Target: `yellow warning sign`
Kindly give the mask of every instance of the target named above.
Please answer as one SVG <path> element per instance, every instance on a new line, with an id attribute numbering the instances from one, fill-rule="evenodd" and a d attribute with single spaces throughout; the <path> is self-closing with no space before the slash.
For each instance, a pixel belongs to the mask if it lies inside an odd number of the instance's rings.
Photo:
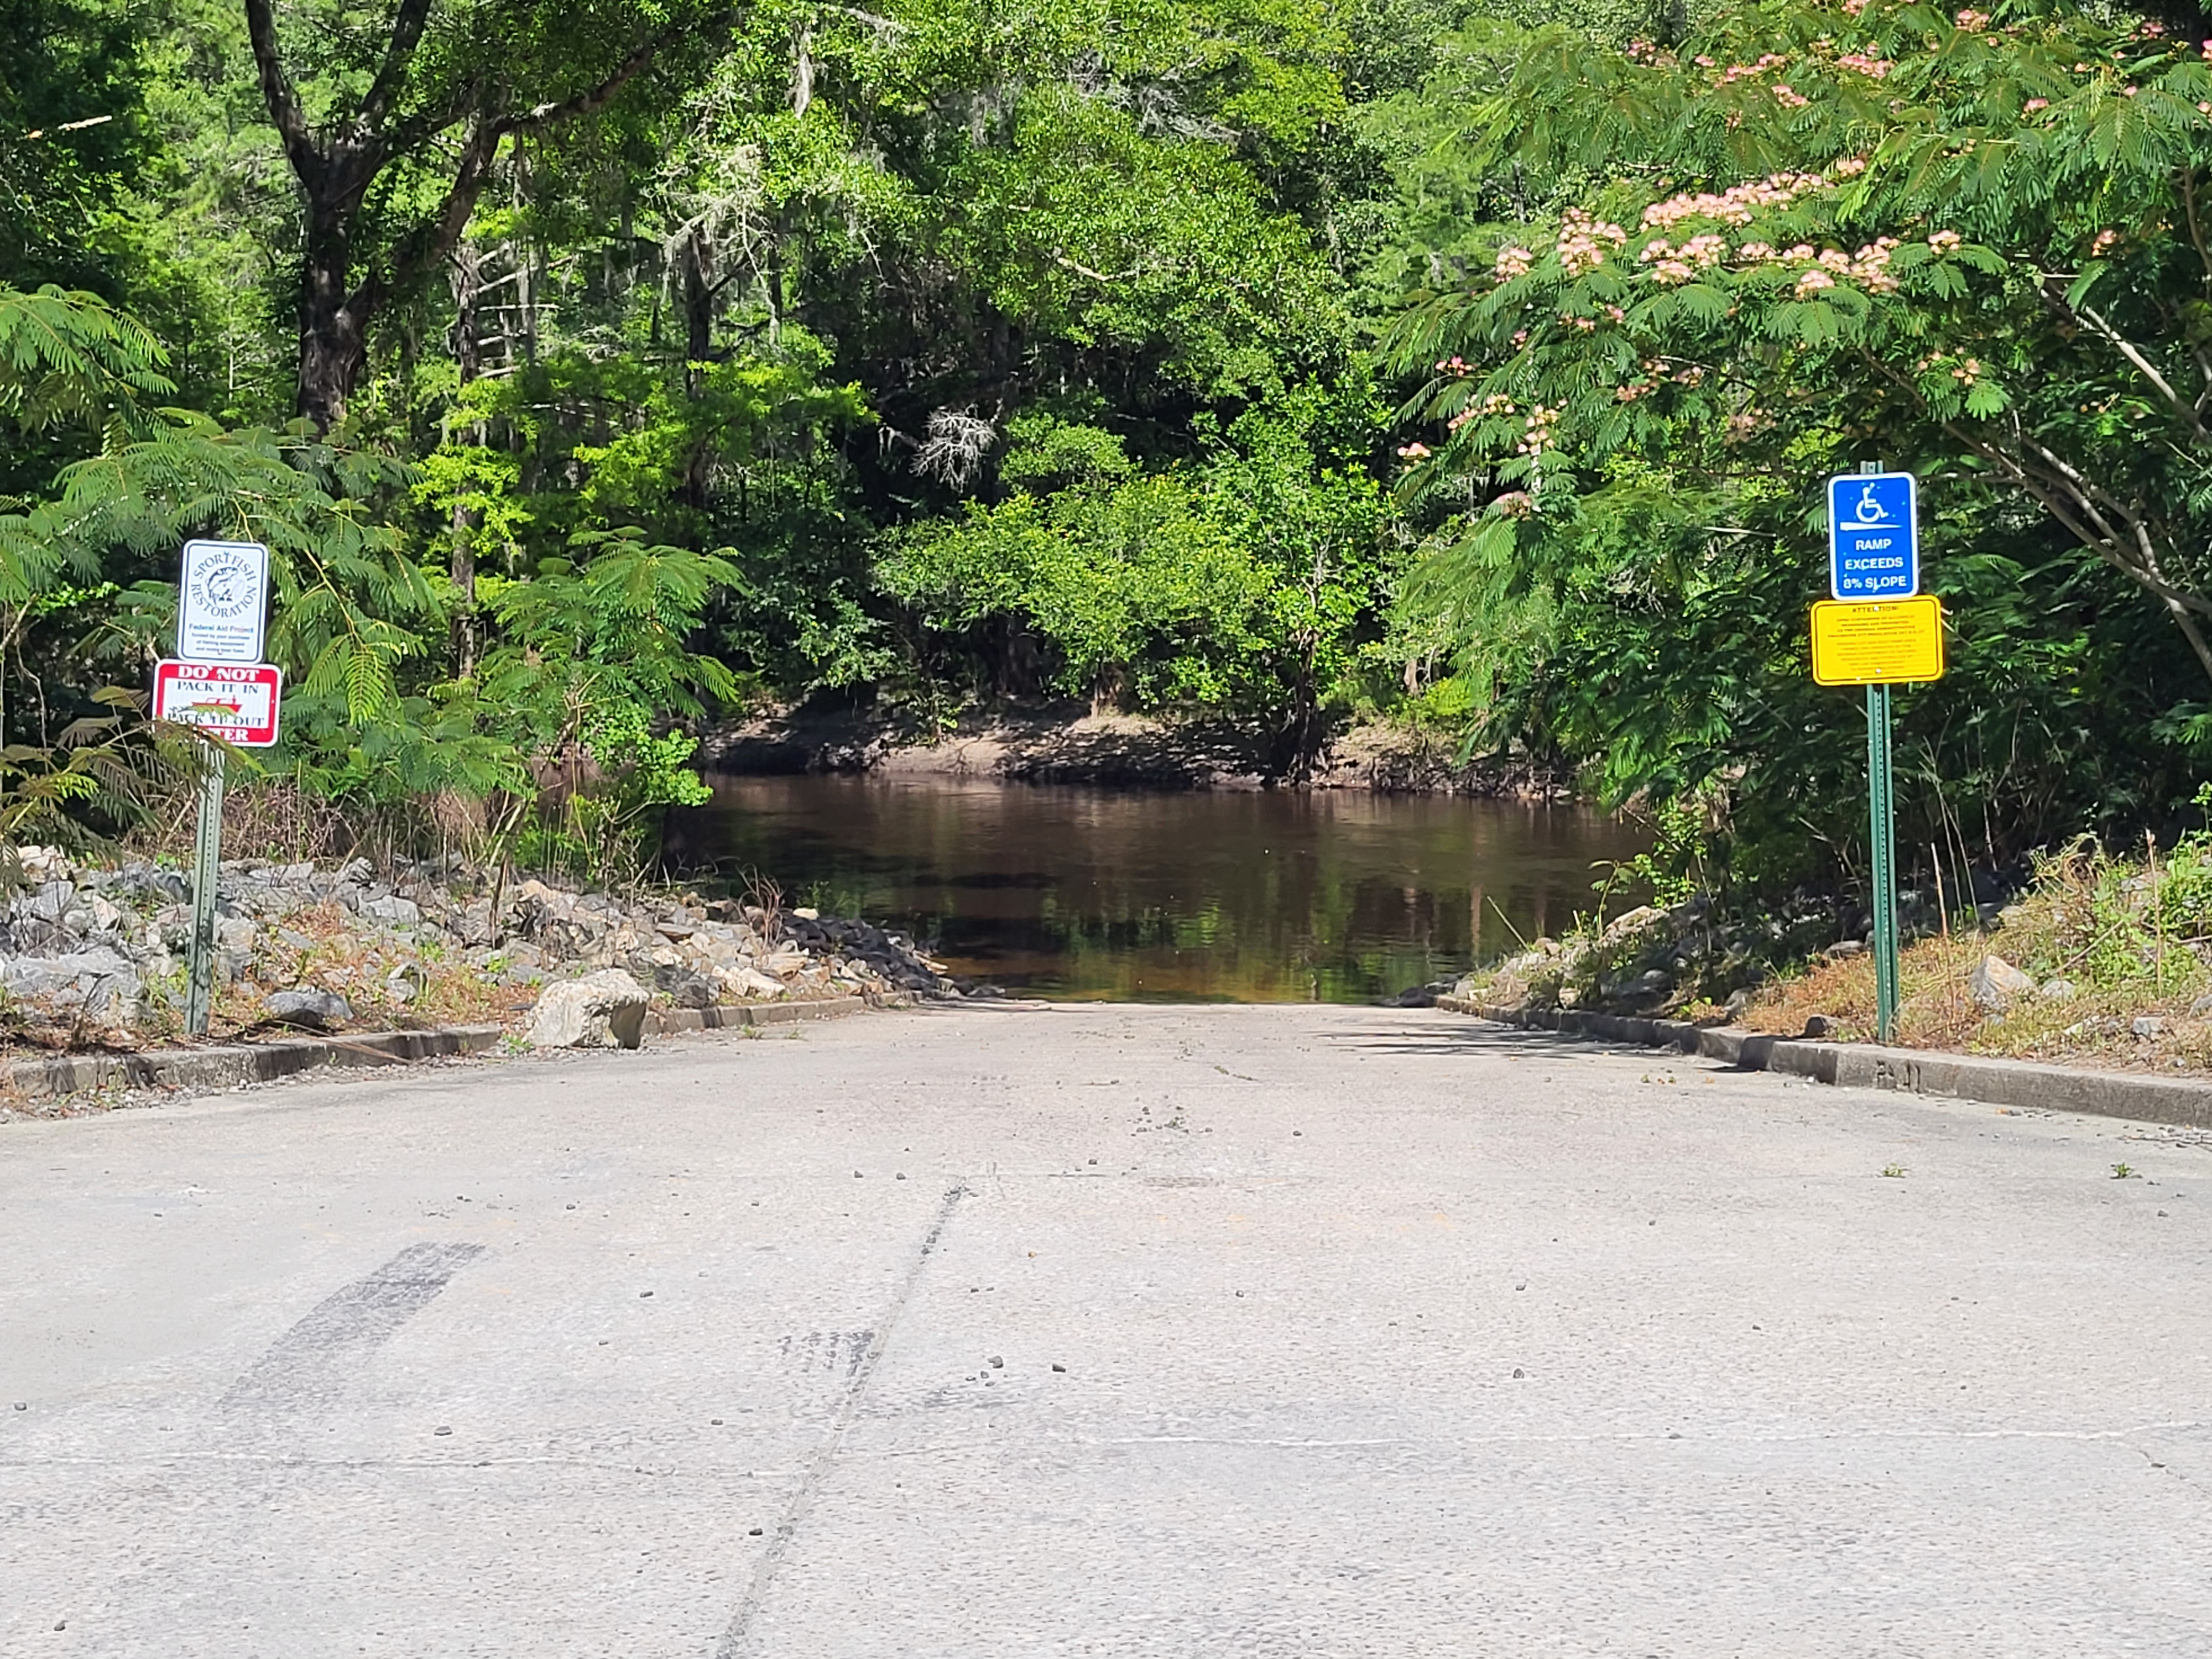
<path id="1" fill-rule="evenodd" d="M 1813 605 L 1811 623 L 1813 677 L 1823 685 L 1855 685 L 1935 681 L 1944 672 L 1943 634 L 1940 601 L 1933 595 L 1888 601 L 1824 601 Z"/>

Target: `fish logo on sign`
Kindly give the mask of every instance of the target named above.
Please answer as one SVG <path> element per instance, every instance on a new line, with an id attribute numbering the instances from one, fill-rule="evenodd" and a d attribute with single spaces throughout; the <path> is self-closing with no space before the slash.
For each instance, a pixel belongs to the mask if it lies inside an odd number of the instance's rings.
<path id="1" fill-rule="evenodd" d="M 1843 474 L 1830 479 L 1828 495 L 1831 530 L 1831 592 L 1836 599 L 1887 599 L 1911 597 L 1918 592 L 1917 530 L 1917 483 L 1911 473 Z"/>

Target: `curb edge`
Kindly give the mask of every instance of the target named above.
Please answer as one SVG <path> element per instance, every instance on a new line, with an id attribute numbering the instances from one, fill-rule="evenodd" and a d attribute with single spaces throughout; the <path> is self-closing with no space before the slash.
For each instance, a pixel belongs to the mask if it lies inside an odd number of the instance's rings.
<path id="1" fill-rule="evenodd" d="M 497 1047 L 508 1032 L 501 1025 L 466 1025 L 329 1037 L 302 1036 L 264 1042 L 230 1043 L 204 1048 L 68 1054 L 18 1060 L 0 1067 L 0 1091 L 25 1098 L 54 1098 L 100 1091 L 156 1088 L 231 1089 L 323 1068 L 352 1068 L 482 1054 Z M 860 1012 L 869 1006 L 863 997 L 842 997 L 816 1001 L 653 1010 L 646 1026 L 650 1035 L 788 1024 Z"/>
<path id="2" fill-rule="evenodd" d="M 2029 1062 L 1864 1044 L 1843 1044 L 1791 1039 L 1729 1027 L 1701 1027 L 1686 1022 L 1574 1011 L 1518 1009 L 1481 1005 L 1460 997 L 1439 997 L 1437 1008 L 1503 1025 L 1665 1048 L 1718 1060 L 1742 1071 L 1769 1071 L 1806 1078 L 1832 1085 L 1892 1090 L 1972 1100 L 1998 1105 L 2069 1111 L 2195 1128 L 2212 1128 L 2212 1085 Z"/>

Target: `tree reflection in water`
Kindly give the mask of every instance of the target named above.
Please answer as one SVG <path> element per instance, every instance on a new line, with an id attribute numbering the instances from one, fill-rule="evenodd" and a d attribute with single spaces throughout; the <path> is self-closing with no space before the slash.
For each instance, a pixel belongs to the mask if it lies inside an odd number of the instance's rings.
<path id="1" fill-rule="evenodd" d="M 770 872 L 796 902 L 896 927 L 933 947 L 952 971 L 1024 994 L 1071 999 L 1367 1001 L 1458 972 L 1591 908 L 1595 862 L 1632 856 L 1644 843 L 1634 826 L 1587 809 L 1446 798 L 1328 792 L 1149 793 L 943 779 L 745 776 L 714 779 L 715 800 L 672 826 L 671 846 L 690 865 Z"/>

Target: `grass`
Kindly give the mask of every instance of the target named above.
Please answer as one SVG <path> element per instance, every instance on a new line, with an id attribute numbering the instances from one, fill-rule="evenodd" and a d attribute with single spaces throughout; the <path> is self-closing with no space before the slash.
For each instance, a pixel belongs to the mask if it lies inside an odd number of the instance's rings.
<path id="1" fill-rule="evenodd" d="M 292 986 L 319 987 L 343 995 L 354 1011 L 356 1026 L 376 1028 L 499 1022 L 531 1000 L 531 994 L 500 984 L 487 972 L 447 959 L 442 951 L 424 951 L 402 935 L 377 935 L 353 927 L 341 907 L 328 902 L 263 926 L 257 935 L 252 963 L 236 983 L 218 989 L 213 1011 L 216 1030 L 242 1029 L 264 1020 L 265 992 Z M 391 974 L 404 965 L 413 966 L 420 978 L 413 998 L 394 996 Z M 286 931 L 306 945 L 283 939 Z"/>
<path id="2" fill-rule="evenodd" d="M 2165 859 L 2150 845 L 2142 860 L 2122 860 L 2083 842 L 2043 860 L 2030 890 L 2006 910 L 1998 929 L 1956 927 L 1912 942 L 1900 955 L 1899 1018 L 1894 1040 L 1904 1046 L 2190 1073 L 2212 1069 L 2212 850 L 2199 835 L 2187 838 Z M 1796 1033 L 1815 1014 L 1827 1018 L 1836 1036 L 1871 1039 L 1875 1025 L 1874 964 L 1869 953 L 1817 961 L 1765 988 L 1740 1022 L 1762 1032 Z M 2039 988 L 1992 1008 L 1977 1000 L 1972 981 L 1976 966 L 1992 953 L 2030 975 Z"/>

